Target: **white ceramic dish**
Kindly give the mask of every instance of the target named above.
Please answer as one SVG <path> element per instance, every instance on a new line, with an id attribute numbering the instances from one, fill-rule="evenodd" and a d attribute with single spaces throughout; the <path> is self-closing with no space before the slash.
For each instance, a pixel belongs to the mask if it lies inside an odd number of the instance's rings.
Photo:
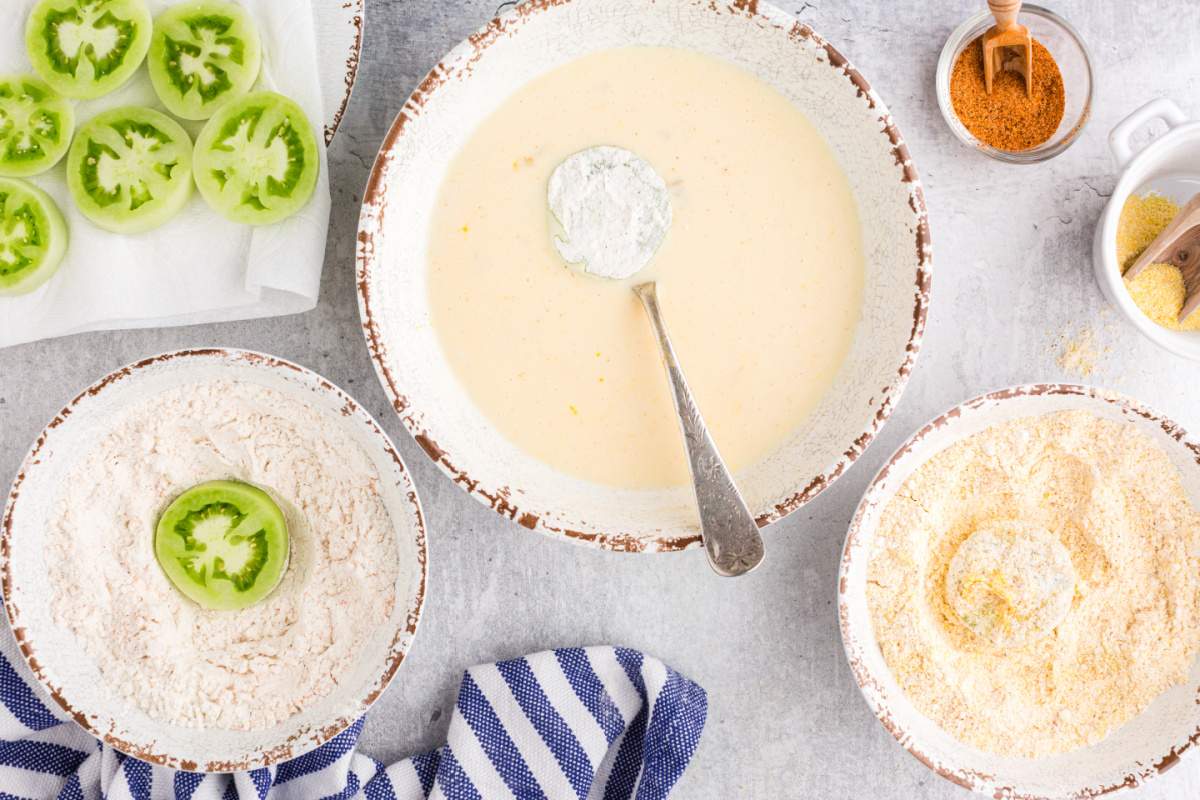
<path id="1" fill-rule="evenodd" d="M 805 113 L 831 145 L 858 200 L 867 273 L 863 318 L 842 374 L 809 420 L 775 453 L 736 477 L 761 526 L 781 518 L 824 490 L 861 454 L 890 413 L 912 368 L 922 338 L 928 303 L 931 251 L 923 194 L 906 146 L 885 105 L 859 72 L 809 27 L 765 2 L 716 3 L 705 0 L 545 0 L 512 8 L 444 57 L 408 100 L 382 146 L 365 194 L 359 229 L 358 289 L 365 334 L 379 376 L 405 426 L 442 470 L 477 499 L 525 527 L 606 548 L 630 551 L 672 551 L 699 544 L 698 523 L 691 487 L 640 492 L 604 487 L 563 475 L 522 452 L 500 435 L 464 394 L 444 357 L 431 324 L 426 285 L 430 217 L 446 167 L 479 122 L 528 80 L 590 52 L 628 45 L 674 46 L 699 51 L 740 65 L 780 91 Z"/>
<path id="2" fill-rule="evenodd" d="M 1168 330 L 1151 321 L 1135 304 L 1125 286 L 1116 257 L 1116 236 L 1121 212 L 1129 195 L 1155 191 L 1183 205 L 1200 191 L 1200 121 L 1191 121 L 1173 101 L 1160 97 L 1142 106 L 1113 128 L 1108 141 L 1116 164 L 1122 173 L 1097 225 L 1093 245 L 1093 264 L 1097 280 L 1106 297 L 1134 327 L 1156 344 L 1177 355 L 1200 361 L 1200 332 Z M 1134 143 L 1134 134 L 1156 118 L 1166 123 L 1168 131 L 1139 150 Z"/>
<path id="3" fill-rule="evenodd" d="M 1099 744 L 1065 754 L 1036 760 L 990 755 L 959 743 L 914 709 L 897 684 L 879 650 L 871 623 L 865 591 L 872 542 L 881 514 L 908 476 L 937 452 L 992 425 L 1020 417 L 1081 408 L 1099 416 L 1133 425 L 1161 446 L 1182 475 L 1183 484 L 1193 503 L 1200 504 L 1200 444 L 1169 420 L 1126 397 L 1079 385 L 1040 384 L 1009 388 L 970 400 L 938 417 L 912 436 L 886 463 L 867 490 L 852 521 L 843 551 L 838 588 L 840 628 L 851 669 L 869 706 L 897 741 L 938 774 L 967 788 L 1000 798 L 1086 798 L 1144 784 L 1178 762 L 1181 754 L 1200 739 L 1200 659 L 1193 663 L 1187 684 L 1169 689 L 1139 715 Z"/>
<path id="4" fill-rule="evenodd" d="M 378 425 L 352 398 L 317 374 L 279 358 L 246 351 L 211 349 L 170 352 L 120 368 L 82 392 L 51 421 L 26 457 L 14 481 L 0 529 L 0 581 L 12 630 L 30 667 L 54 700 L 82 726 L 114 748 L 152 763 L 189 771 L 224 772 L 247 770 L 294 757 L 327 741 L 359 718 L 386 687 L 405 657 L 416 631 L 424 599 L 427 573 L 424 523 L 419 502 L 399 455 Z M 395 526 L 399 570 L 394 613 L 365 649 L 353 670 L 342 677 L 335 692 L 269 730 L 254 732 L 202 730 L 161 723 L 106 688 L 97 668 L 69 630 L 54 623 L 43 544 L 47 519 L 71 466 L 106 429 L 115 412 L 140 399 L 185 383 L 218 377 L 269 386 L 318 409 L 357 441 L 379 472 L 381 496 Z"/>
<path id="5" fill-rule="evenodd" d="M 326 146 L 331 143 L 345 113 L 355 82 L 360 59 L 365 18 L 365 0 L 313 0 L 314 21 L 316 28 L 318 58 L 320 59 L 320 78 L 325 117 L 324 126 Z"/>

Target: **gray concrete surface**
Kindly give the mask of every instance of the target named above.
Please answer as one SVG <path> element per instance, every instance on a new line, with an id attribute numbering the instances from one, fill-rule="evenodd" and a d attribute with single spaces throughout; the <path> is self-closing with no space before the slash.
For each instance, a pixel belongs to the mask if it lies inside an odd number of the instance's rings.
<path id="1" fill-rule="evenodd" d="M 715 578 L 700 553 L 641 557 L 597 552 L 540 537 L 499 518 L 458 490 L 431 465 L 391 413 L 362 343 L 352 275 L 357 208 L 376 146 L 409 92 L 439 56 L 494 14 L 497 0 L 368 0 L 365 51 L 353 102 L 331 151 L 334 203 L 321 300 L 316 311 L 288 318 L 163 330 L 87 334 L 0 351 L 0 479 L 6 481 L 43 425 L 78 389 L 124 362 L 169 349 L 199 345 L 237 346 L 275 353 L 321 372 L 356 396 L 396 440 L 418 484 L 431 527 L 431 586 L 421 630 L 403 670 L 372 712 L 361 746 L 384 761 L 434 747 L 442 741 L 460 672 L 467 665 L 562 645 L 617 643 L 648 650 L 698 681 L 710 691 L 711 715 L 701 744 L 675 798 L 961 798 L 968 794 L 930 773 L 895 744 L 864 705 L 845 664 L 835 620 L 834 575 L 845 528 L 860 494 L 880 463 L 914 429 L 945 407 L 990 388 L 1036 380 L 1081 379 L 1056 364 L 1060 339 L 1093 328 L 1103 353 L 1089 381 L 1135 395 L 1193 429 L 1200 429 L 1200 368 L 1159 350 L 1108 309 L 1091 275 L 1091 232 L 1115 180 L 1104 139 L 1116 120 L 1154 95 L 1171 96 L 1191 113 L 1200 114 L 1200 52 L 1193 39 L 1200 26 L 1200 4 L 1191 0 L 1134 0 L 1125 4 L 1059 0 L 1052 5 L 1079 28 L 1094 52 L 1099 82 L 1093 120 L 1074 149 L 1048 164 L 1027 168 L 998 165 L 957 144 L 939 116 L 932 86 L 937 53 L 952 27 L 982 3 L 924 0 L 781 3 L 835 43 L 870 79 L 898 119 L 925 183 L 935 247 L 934 291 L 928 335 L 912 382 L 891 421 L 863 459 L 830 491 L 766 533 L 770 557 L 756 574 L 733 582 Z M 1192 753 L 1165 777 L 1130 798 L 1200 797 L 1200 758 Z"/>

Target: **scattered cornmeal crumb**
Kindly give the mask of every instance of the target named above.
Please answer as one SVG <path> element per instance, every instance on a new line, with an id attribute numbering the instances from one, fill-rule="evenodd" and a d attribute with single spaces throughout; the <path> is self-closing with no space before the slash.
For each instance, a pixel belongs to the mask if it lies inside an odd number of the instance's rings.
<path id="1" fill-rule="evenodd" d="M 1148 266 L 1132 280 L 1126 279 L 1125 285 L 1136 305 L 1153 322 L 1168 329 L 1193 331 L 1200 330 L 1200 314 L 1193 313 L 1181 324 L 1178 319 L 1186 294 L 1182 273 L 1173 264 L 1155 263 Z M 1126 202 L 1119 219 L 1117 237 L 1117 259 L 1123 274 L 1179 212 L 1179 205 L 1160 195 L 1151 194 L 1143 196 L 1131 195 Z"/>
<path id="2" fill-rule="evenodd" d="M 1110 348 L 1101 346 L 1097 343 L 1094 332 L 1089 328 L 1084 328 L 1076 334 L 1074 338 L 1063 338 L 1059 340 L 1059 351 L 1056 361 L 1061 369 L 1085 378 L 1090 377 L 1096 369 L 1097 363 L 1103 355 L 1109 352 Z"/>
<path id="3" fill-rule="evenodd" d="M 960 742 L 997 755 L 1035 758 L 1095 744 L 1144 710 L 1162 692 L 1185 681 L 1200 644 L 1200 514 L 1188 499 L 1178 470 L 1155 442 L 1133 426 L 1080 411 L 1064 411 L 1000 423 L 941 450 L 910 475 L 883 511 L 871 548 L 867 588 L 868 608 L 881 653 L 901 689 L 917 709 Z"/>

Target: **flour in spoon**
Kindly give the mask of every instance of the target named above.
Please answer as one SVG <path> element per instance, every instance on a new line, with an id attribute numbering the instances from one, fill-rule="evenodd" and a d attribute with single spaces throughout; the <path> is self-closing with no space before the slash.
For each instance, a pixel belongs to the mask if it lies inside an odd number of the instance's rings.
<path id="1" fill-rule="evenodd" d="M 548 185 L 548 202 L 565 235 L 554 240 L 558 251 L 568 263 L 581 265 L 589 274 L 612 279 L 627 279 L 648 264 L 665 237 L 671 223 L 671 204 L 667 187 L 661 176 L 645 161 L 630 151 L 612 146 L 599 146 L 580 151 L 565 159 L 552 173 Z"/>
<path id="2" fill-rule="evenodd" d="M 323 413 L 276 390 L 248 383 L 217 380 L 170 389 L 121 412 L 67 475 L 46 542 L 55 621 L 72 631 L 110 689 L 154 719 L 187 727 L 247 731 L 268 729 L 332 693 L 357 663 L 362 651 L 392 615 L 399 566 L 394 527 L 380 495 L 380 475 L 356 441 Z M 280 585 L 262 602 L 238 611 L 206 611 L 174 589 L 155 559 L 153 540 L 158 517 L 172 499 L 198 482 L 230 478 L 254 484 L 269 492 L 287 518 L 291 547 L 290 563 Z"/>

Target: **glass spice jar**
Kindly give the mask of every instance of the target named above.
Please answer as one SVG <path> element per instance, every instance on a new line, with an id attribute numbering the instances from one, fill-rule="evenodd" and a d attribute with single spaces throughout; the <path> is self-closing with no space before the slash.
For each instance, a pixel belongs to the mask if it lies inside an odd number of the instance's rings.
<path id="1" fill-rule="evenodd" d="M 942 50 L 936 70 L 936 90 L 939 106 L 947 125 L 961 141 L 995 159 L 1011 163 L 1028 164 L 1047 160 L 1063 152 L 1074 142 L 1089 120 L 1094 83 L 1090 53 L 1076 30 L 1060 16 L 1040 6 L 1025 3 L 1018 21 L 1030 29 L 1034 39 L 1044 45 L 1056 62 L 1062 75 L 1064 94 L 1064 112 L 1057 128 L 1045 142 L 1026 150 L 1002 150 L 983 143 L 968 131 L 955 113 L 950 94 L 951 75 L 959 57 L 968 46 L 978 46 L 978 38 L 994 24 L 994 18 L 986 8 L 967 20 L 952 33 Z"/>

